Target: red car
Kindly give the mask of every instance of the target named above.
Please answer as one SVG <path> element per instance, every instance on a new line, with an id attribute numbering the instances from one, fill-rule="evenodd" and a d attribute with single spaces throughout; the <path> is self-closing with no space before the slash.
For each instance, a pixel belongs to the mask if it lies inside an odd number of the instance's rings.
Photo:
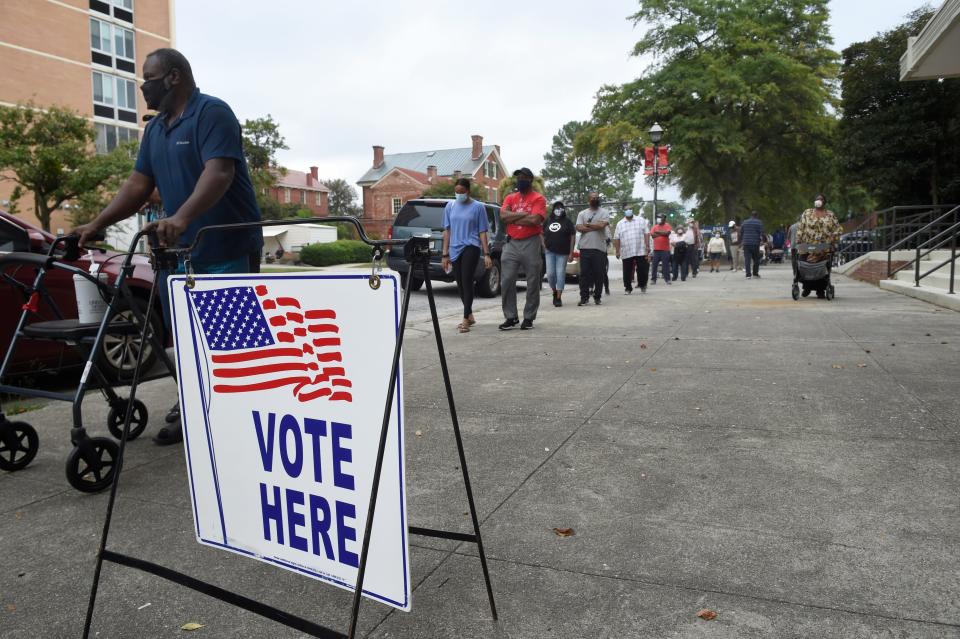
<path id="1" fill-rule="evenodd" d="M 73 349 L 60 342 L 31 340 L 22 340 L 18 345 L 8 374 L 15 375 L 44 371 L 57 371 L 83 364 L 83 358 Z M 25 298 L 23 292 L 15 286 L 11 280 L 31 285 L 36 275 L 34 266 L 9 264 L 0 271 L 0 336 L 0 358 L 5 356 L 15 330 Z M 55 237 L 8 213 L 0 210 L 0 254 L 23 252 L 46 255 Z M 99 357 L 100 369 L 114 381 L 129 377 L 135 365 L 139 340 L 137 336 L 108 336 L 104 340 Z M 65 319 L 77 318 L 77 308 L 72 275 L 62 270 L 52 269 L 47 272 L 43 283 Z M 147 257 L 136 256 L 132 259 L 135 266 L 133 274 L 127 281 L 141 307 L 145 311 L 154 274 Z M 115 279 L 123 255 L 113 251 L 102 253 L 94 251 L 94 261 L 104 264 L 102 272 L 107 273 L 109 283 Z M 57 319 L 47 304 L 41 302 L 38 315 L 41 320 Z M 148 343 L 144 358 L 145 371 L 156 357 Z M 85 269 L 90 265 L 88 256 L 84 251 L 80 260 L 70 264 Z M 154 325 L 159 329 L 163 325 L 160 311 L 156 303 Z M 119 312 L 118 317 L 128 318 L 134 314 L 128 310 Z"/>

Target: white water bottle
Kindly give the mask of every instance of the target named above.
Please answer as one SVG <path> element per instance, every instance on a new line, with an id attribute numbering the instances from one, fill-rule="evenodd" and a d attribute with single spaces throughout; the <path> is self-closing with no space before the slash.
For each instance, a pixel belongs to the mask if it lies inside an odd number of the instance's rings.
<path id="1" fill-rule="evenodd" d="M 102 320 L 107 308 L 107 304 L 101 295 L 97 285 L 88 279 L 75 273 L 73 279 L 79 319 L 80 323 L 98 323 Z M 89 251 L 87 255 L 90 262 L 88 272 L 102 282 L 106 280 L 106 273 L 98 273 L 98 266 L 93 257 L 93 252 Z"/>

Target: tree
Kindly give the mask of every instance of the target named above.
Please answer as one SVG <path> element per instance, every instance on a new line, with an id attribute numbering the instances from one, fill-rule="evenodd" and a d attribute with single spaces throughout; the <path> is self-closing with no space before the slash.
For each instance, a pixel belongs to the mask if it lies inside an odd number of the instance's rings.
<path id="1" fill-rule="evenodd" d="M 446 198 L 454 198 L 455 190 L 455 181 L 449 180 L 442 180 L 430 186 L 422 193 L 421 197 Z M 474 181 L 471 184 L 470 194 L 472 198 L 482 202 L 486 200 L 486 190 Z"/>
<path id="2" fill-rule="evenodd" d="M 265 118 L 246 120 L 243 125 L 243 148 L 259 208 L 264 219 L 281 219 L 290 213 L 271 196 L 270 190 L 276 186 L 278 175 L 284 175 L 286 171 L 277 164 L 276 153 L 289 148 L 279 130 L 279 125 L 269 113 Z M 299 206 L 293 208 L 294 213 Z"/>
<path id="3" fill-rule="evenodd" d="M 507 176 L 500 181 L 499 186 L 499 192 L 501 195 L 501 199 L 516 190 L 516 178 L 513 176 Z M 533 190 L 544 195 L 546 193 L 546 189 L 544 180 L 542 176 L 535 176 L 532 183 Z"/>
<path id="4" fill-rule="evenodd" d="M 901 82 L 899 61 L 908 37 L 917 35 L 933 14 L 929 8 L 913 12 L 904 23 L 865 42 L 855 43 L 843 51 L 840 135 L 840 165 L 845 184 L 863 188 L 875 197 L 880 207 L 960 201 L 960 80 Z"/>
<path id="5" fill-rule="evenodd" d="M 112 178 L 128 176 L 132 165 L 131 147 L 122 145 L 109 154 L 97 155 L 94 146 L 95 132 L 89 122 L 75 113 L 56 106 L 41 110 L 30 102 L 12 107 L 0 106 L 0 171 L 7 171 L 10 175 L 0 178 L 12 180 L 16 185 L 11 196 L 11 210 L 16 211 L 18 201 L 27 190 L 33 193 L 33 210 L 43 229 L 50 232 L 51 214 L 65 203 L 97 191 Z"/>
<path id="6" fill-rule="evenodd" d="M 542 172 L 550 200 L 561 200 L 569 204 L 586 204 L 590 191 L 597 191 L 605 201 L 624 202 L 632 200 L 635 171 L 623 160 L 613 155 L 604 155 L 597 152 L 595 148 L 587 148 L 583 144 L 579 150 L 574 145 L 576 136 L 588 130 L 589 122 L 571 121 L 562 126 L 553 139 L 551 151 L 544 155 L 545 167 Z"/>
<path id="7" fill-rule="evenodd" d="M 344 179 L 337 178 L 329 180 L 323 182 L 330 191 L 328 195 L 329 210 L 331 215 L 342 216 L 351 216 L 358 217 L 362 215 L 362 207 L 358 205 L 356 192 L 352 186 Z"/>
<path id="8" fill-rule="evenodd" d="M 642 0 L 640 10 L 631 17 L 635 23 L 650 27 L 635 47 L 633 55 L 653 55 L 658 61 L 645 76 L 622 86 L 607 86 L 600 89 L 593 115 L 594 129 L 577 141 L 576 148 L 593 147 L 639 170 L 650 126 L 658 121 L 666 131 L 662 143 L 670 145 L 672 173 L 661 182 L 678 184 L 683 199 L 697 199 L 701 213 L 717 213 L 727 220 L 752 207 L 764 212 L 765 219 L 774 222 L 795 218 L 816 190 L 822 190 L 831 177 L 824 162 L 833 129 L 828 106 L 832 103 L 836 54 L 829 49 L 828 0 L 730 0 L 710 2 L 702 0 Z"/>

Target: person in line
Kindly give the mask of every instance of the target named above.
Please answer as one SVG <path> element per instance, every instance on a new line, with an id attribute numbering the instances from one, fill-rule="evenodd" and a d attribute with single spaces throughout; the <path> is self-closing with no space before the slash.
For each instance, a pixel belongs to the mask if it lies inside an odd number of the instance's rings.
<path id="1" fill-rule="evenodd" d="M 592 191 L 588 197 L 588 207 L 578 214 L 576 228 L 581 234 L 579 242 L 581 271 L 580 278 L 580 301 L 577 306 L 583 306 L 587 304 L 592 293 L 595 305 L 600 305 L 603 291 L 604 259 L 607 249 L 607 241 L 606 230 L 609 225 L 609 213 L 601 207 L 601 201 L 598 193 Z"/>
<path id="2" fill-rule="evenodd" d="M 550 218 L 544 222 L 543 233 L 546 267 L 548 283 L 553 293 L 553 306 L 562 307 L 562 295 L 565 285 L 566 265 L 572 258 L 575 245 L 576 230 L 571 220 L 567 217 L 565 207 L 562 201 L 558 201 L 553 204 Z"/>
<path id="3" fill-rule="evenodd" d="M 697 273 L 697 266 L 700 260 L 699 253 L 699 246 L 698 233 L 694 226 L 695 222 L 689 222 L 685 228 L 682 237 L 683 241 L 686 245 L 686 250 L 685 261 L 682 265 L 684 271 L 691 277 L 695 278 Z"/>
<path id="4" fill-rule="evenodd" d="M 670 237 L 672 254 L 672 280 L 677 282 L 678 276 L 682 282 L 686 280 L 688 273 L 688 253 L 690 248 L 686 240 L 686 229 L 681 225 L 679 225 Z"/>
<path id="5" fill-rule="evenodd" d="M 155 232 L 161 247 L 186 247 L 191 245 L 200 229 L 212 225 L 260 221 L 261 217 L 243 150 L 240 123 L 228 105 L 220 99 L 201 93 L 196 85 L 189 62 L 179 51 L 164 47 L 147 54 L 142 69 L 144 81 L 141 88 L 147 107 L 159 113 L 145 127 L 134 168 L 113 199 L 94 220 L 75 229 L 83 246 L 106 228 L 131 216 L 146 202 L 154 188 L 158 188 L 167 216 L 146 225 L 144 229 Z M 249 273 L 252 253 L 260 254 L 263 246 L 262 230 L 255 228 L 206 233 L 190 257 L 195 273 Z M 176 405 L 167 415 L 168 425 L 160 429 L 153 441 L 165 446 L 183 441 L 179 409 Z M 167 274 L 160 274 L 160 299 L 166 326 L 170 327 L 169 301 L 165 278 Z M 183 272 L 182 262 L 176 272 Z"/>
<path id="6" fill-rule="evenodd" d="M 760 220 L 758 211 L 753 210 L 749 219 L 742 224 L 740 237 L 744 256 L 744 268 L 747 279 L 753 278 L 760 278 L 759 270 L 761 257 L 760 245 L 764 241 L 765 237 L 762 221 Z"/>
<path id="7" fill-rule="evenodd" d="M 715 229 L 711 238 L 707 246 L 707 251 L 709 255 L 711 267 L 710 272 L 720 272 L 720 262 L 725 249 L 725 244 L 720 229 Z"/>
<path id="8" fill-rule="evenodd" d="M 606 296 L 610 296 L 609 279 L 609 248 L 612 243 L 612 235 L 609 224 L 604 230 L 606 247 L 604 251 L 603 260 L 603 283 L 604 291 Z"/>
<path id="9" fill-rule="evenodd" d="M 523 167 L 514 172 L 517 190 L 505 197 L 501 209 L 501 221 L 506 224 L 507 243 L 503 248 L 501 256 L 501 284 L 502 306 L 505 321 L 499 325 L 499 330 L 510 330 L 519 324 L 522 331 L 533 328 L 540 302 L 542 233 L 546 212 L 546 199 L 533 189 L 534 174 L 529 168 Z M 526 276 L 526 294 L 522 324 L 518 318 L 516 282 L 521 266 Z"/>
<path id="10" fill-rule="evenodd" d="M 662 273 L 665 283 L 669 285 L 671 283 L 670 274 L 670 267 L 671 247 L 670 238 L 673 229 L 662 215 L 657 215 L 657 223 L 651 228 L 650 235 L 652 239 L 653 249 L 653 259 L 651 267 L 651 284 L 655 286 L 657 279 L 658 268 L 662 269 Z"/>
<path id="11" fill-rule="evenodd" d="M 728 233 L 731 256 L 731 265 L 729 270 L 733 271 L 737 271 L 741 269 L 743 263 L 742 240 L 740 222 L 740 218 L 738 217 L 728 223 Z"/>
<path id="12" fill-rule="evenodd" d="M 633 279 L 636 272 L 638 286 L 642 293 L 646 292 L 649 268 L 649 235 L 646 222 L 643 218 L 637 219 L 631 208 L 624 211 L 624 217 L 617 224 L 613 238 L 616 257 L 622 261 L 623 279 L 625 294 L 631 294 L 633 290 Z"/>
<path id="13" fill-rule="evenodd" d="M 815 262 L 828 259 L 839 243 L 842 232 L 842 227 L 833 212 L 825 208 L 827 200 L 823 194 L 819 194 L 815 197 L 814 208 L 805 210 L 796 226 L 795 242 L 799 256 L 806 261 Z M 811 252 L 806 244 L 826 244 L 828 248 Z M 805 283 L 802 294 L 805 297 L 809 296 L 811 290 Z M 825 291 L 817 289 L 817 295 L 820 299 L 825 297 Z"/>
<path id="14" fill-rule="evenodd" d="M 703 258 L 703 238 L 699 227 L 699 223 L 696 219 L 689 222 L 688 233 L 692 234 L 692 245 L 693 249 L 690 254 L 689 261 L 690 274 L 692 278 L 696 278 L 699 272 L 700 263 Z"/>
<path id="15" fill-rule="evenodd" d="M 459 333 L 466 333 L 476 323 L 472 308 L 474 297 L 476 272 L 482 254 L 485 270 L 490 270 L 492 263 L 488 243 L 488 221 L 485 207 L 482 203 L 472 199 L 470 195 L 471 181 L 466 178 L 459 178 L 455 184 L 455 200 L 447 203 L 444 209 L 442 224 L 443 228 L 442 267 L 445 272 L 452 270 L 463 306 L 463 321 L 457 326 Z"/>

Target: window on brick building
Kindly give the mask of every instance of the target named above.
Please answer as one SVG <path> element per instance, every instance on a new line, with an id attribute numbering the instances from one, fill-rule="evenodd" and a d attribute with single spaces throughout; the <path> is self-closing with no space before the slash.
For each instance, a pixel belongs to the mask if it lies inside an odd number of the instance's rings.
<path id="1" fill-rule="evenodd" d="M 316 192 L 315 196 L 316 200 L 315 199 L 317 207 L 322 205 L 322 193 L 320 192 Z"/>
<path id="2" fill-rule="evenodd" d="M 89 21 L 90 26 L 91 58 L 93 63 L 113 68 L 128 73 L 134 74 L 136 69 L 133 31 L 96 18 L 91 17 Z"/>
<path id="3" fill-rule="evenodd" d="M 111 120 L 116 120 L 133 124 L 137 124 L 136 83 L 132 80 L 96 71 L 92 71 L 94 116 Z"/>
<path id="4" fill-rule="evenodd" d="M 492 190 L 493 196 L 491 201 L 495 202 L 499 202 L 499 197 L 498 190 L 499 189 L 495 188 Z"/>
<path id="5" fill-rule="evenodd" d="M 491 199 L 492 195 L 492 191 L 490 187 L 486 187 L 486 201 L 492 201 Z"/>
<path id="6" fill-rule="evenodd" d="M 290 203 L 291 201 L 291 192 L 289 188 L 284 188 L 284 202 L 286 203 Z"/>
<path id="7" fill-rule="evenodd" d="M 307 195 L 306 191 L 302 190 L 299 192 L 300 198 L 300 204 L 306 204 L 307 199 Z"/>
<path id="8" fill-rule="evenodd" d="M 118 145 L 130 141 L 134 141 L 138 140 L 139 129 L 112 125 L 99 122 L 95 122 L 95 147 L 98 154 L 106 154 L 115 149 Z"/>
<path id="9" fill-rule="evenodd" d="M 392 198 L 392 211 L 393 215 L 397 215 L 402 207 L 403 203 L 401 198 Z"/>

